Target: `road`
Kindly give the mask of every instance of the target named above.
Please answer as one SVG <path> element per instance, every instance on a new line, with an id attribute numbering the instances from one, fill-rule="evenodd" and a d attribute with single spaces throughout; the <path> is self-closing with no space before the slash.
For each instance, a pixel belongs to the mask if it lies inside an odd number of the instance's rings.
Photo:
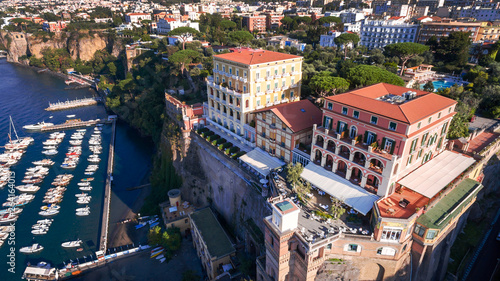
<path id="1" fill-rule="evenodd" d="M 494 272 L 497 262 L 500 257 L 500 241 L 495 240 L 500 230 L 500 219 L 494 227 L 482 250 L 469 275 L 468 276 L 467 281 L 474 281 L 481 280 L 488 281 L 492 276 Z M 494 278 L 492 281 L 497 281 L 499 280 Z"/>

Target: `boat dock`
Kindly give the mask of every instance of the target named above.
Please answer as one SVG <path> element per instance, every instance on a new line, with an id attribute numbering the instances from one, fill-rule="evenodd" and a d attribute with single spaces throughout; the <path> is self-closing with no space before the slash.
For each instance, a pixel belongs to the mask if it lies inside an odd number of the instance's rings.
<path id="1" fill-rule="evenodd" d="M 62 110 L 80 107 L 87 106 L 96 105 L 100 99 L 98 98 L 86 98 L 82 99 L 77 99 L 69 101 L 53 103 L 49 103 L 49 108 L 48 106 L 45 110 L 49 111 L 53 111 Z"/>
<path id="2" fill-rule="evenodd" d="M 104 194 L 104 199 L 102 216 L 101 223 L 101 232 L 99 244 L 99 249 L 105 253 L 107 249 L 108 234 L 109 226 L 110 204 L 111 194 L 111 186 L 113 178 L 114 156 L 115 139 L 116 131 L 116 121 L 117 120 L 113 119 L 112 128 L 112 132 L 109 150 L 107 172 L 105 189 Z"/>
<path id="3" fill-rule="evenodd" d="M 70 121 L 62 124 L 57 124 L 57 125 L 42 127 L 41 132 L 57 131 L 73 129 L 84 127 L 94 126 L 98 124 L 103 124 L 112 122 L 112 121 L 96 119 L 96 120 L 81 121 L 81 120 Z"/>

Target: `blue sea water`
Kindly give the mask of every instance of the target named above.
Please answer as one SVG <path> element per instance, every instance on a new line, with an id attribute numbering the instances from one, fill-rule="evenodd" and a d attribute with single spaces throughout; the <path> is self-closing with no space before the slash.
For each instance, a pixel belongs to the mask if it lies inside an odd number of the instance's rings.
<path id="1" fill-rule="evenodd" d="M 109 144 L 111 133 L 111 126 L 103 126 L 103 152 L 100 156 L 102 160 L 92 183 L 93 189 L 90 193 L 92 199 L 89 205 L 92 213 L 86 217 L 77 217 L 74 209 L 85 206 L 77 204 L 75 194 L 80 193 L 77 184 L 84 176 L 84 170 L 88 164 L 87 158 L 91 153 L 87 147 L 92 128 L 88 128 L 82 144 L 82 155 L 76 170 L 65 170 L 60 167 L 69 146 L 70 134 L 76 130 L 66 131 L 66 137 L 59 147 L 57 155 L 51 157 L 56 163 L 51 167 L 50 172 L 41 185 L 41 189 L 35 195 L 35 199 L 25 207 L 16 223 L 15 238 L 15 245 L 4 244 L 0 249 L 0 280 L 19 280 L 27 263 L 35 264 L 40 261 L 45 261 L 60 267 L 69 260 L 82 261 L 84 256 L 88 258 L 95 253 L 99 240 L 103 194 Z M 25 132 L 21 126 L 42 121 L 58 124 L 67 121 L 66 115 L 74 114 L 78 118 L 85 120 L 107 117 L 107 113 L 102 105 L 77 108 L 68 110 L 52 112 L 44 110 L 50 102 L 61 101 L 93 96 L 95 92 L 89 89 L 65 90 L 67 86 L 64 81 L 49 74 L 36 72 L 32 69 L 11 64 L 0 59 L 0 146 L 8 140 L 9 116 L 13 119 L 19 136 L 32 136 L 35 140 L 34 144 L 28 147 L 27 151 L 19 163 L 10 169 L 15 172 L 16 185 L 20 185 L 26 169 L 35 166 L 30 162 L 50 157 L 41 154 L 43 143 L 48 137 L 49 133 Z M 138 132 L 119 121 L 116 133 L 115 166 L 110 222 L 111 227 L 121 217 L 124 208 L 132 206 L 141 190 L 127 191 L 127 188 L 142 184 L 147 180 L 151 167 L 151 158 L 154 147 L 149 139 L 140 137 Z M 54 221 L 47 234 L 38 236 L 31 235 L 31 227 L 37 220 L 45 218 L 38 214 L 42 205 L 43 198 L 53 179 L 59 174 L 69 172 L 75 175 L 64 195 L 59 214 L 53 217 Z M 32 255 L 19 254 L 19 249 L 35 242 L 40 243 L 45 249 L 39 253 Z M 83 251 L 78 252 L 74 249 L 65 249 L 60 246 L 62 242 L 78 239 L 83 240 Z M 11 265 L 7 264 L 11 247 L 14 247 L 15 259 L 15 273 L 8 272 Z M 8 195 L 8 187 L 0 189 L 0 203 L 3 203 Z"/>

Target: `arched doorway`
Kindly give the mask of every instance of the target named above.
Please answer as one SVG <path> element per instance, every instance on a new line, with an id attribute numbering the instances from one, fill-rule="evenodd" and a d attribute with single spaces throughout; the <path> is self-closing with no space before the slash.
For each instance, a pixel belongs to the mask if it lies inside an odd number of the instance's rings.
<path id="1" fill-rule="evenodd" d="M 340 147 L 339 155 L 344 158 L 349 159 L 350 155 L 350 151 L 348 147 L 343 145 L 341 146 Z"/>
<path id="2" fill-rule="evenodd" d="M 383 171 L 383 163 L 379 160 L 375 158 L 372 158 L 370 161 L 370 170 L 372 170 L 378 173 L 382 173 Z"/>
<path id="3" fill-rule="evenodd" d="M 344 178 L 345 178 L 347 170 L 347 166 L 345 162 L 341 160 L 338 160 L 337 171 L 336 169 L 335 173 Z"/>
<path id="4" fill-rule="evenodd" d="M 321 146 L 319 147 L 323 147 L 324 142 L 324 138 L 320 135 L 318 135 L 316 139 L 316 145 Z"/>
<path id="5" fill-rule="evenodd" d="M 333 163 L 334 161 L 332 156 L 331 155 L 327 155 L 326 160 L 325 169 L 329 170 L 327 171 L 332 171 Z"/>
<path id="6" fill-rule="evenodd" d="M 357 128 L 355 126 L 351 126 L 349 133 L 349 137 L 352 139 L 354 139 L 357 135 Z"/>
<path id="7" fill-rule="evenodd" d="M 315 157 L 314 162 L 319 165 L 321 164 L 322 154 L 321 150 L 317 149 L 315 153 Z"/>
<path id="8" fill-rule="evenodd" d="M 331 152 L 335 153 L 336 146 L 334 142 L 335 141 L 329 140 L 328 139 L 327 146 L 327 150 Z"/>
<path id="9" fill-rule="evenodd" d="M 365 188 L 369 191 L 376 194 L 378 191 L 378 187 L 380 183 L 380 182 L 379 178 L 371 174 L 367 176 L 367 180 Z"/>
<path id="10" fill-rule="evenodd" d="M 352 170 L 350 180 L 352 182 L 359 185 L 361 182 L 362 173 L 360 169 L 356 167 L 353 167 Z"/>
<path id="11" fill-rule="evenodd" d="M 366 165 L 365 164 L 366 158 L 364 154 L 358 151 L 354 153 L 353 162 L 354 162 L 362 166 Z"/>

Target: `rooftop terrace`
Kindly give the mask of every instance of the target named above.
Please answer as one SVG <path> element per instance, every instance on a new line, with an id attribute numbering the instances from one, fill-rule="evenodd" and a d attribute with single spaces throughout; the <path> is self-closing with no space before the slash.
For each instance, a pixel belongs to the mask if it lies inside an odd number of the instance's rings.
<path id="1" fill-rule="evenodd" d="M 464 206 L 467 206 L 470 202 L 476 198 L 477 194 L 483 187 L 480 183 L 471 179 L 467 178 L 451 191 L 447 194 L 435 205 L 423 215 L 418 218 L 417 222 L 420 224 L 433 229 L 441 229 L 445 226 L 463 210 Z"/>
<path id="2" fill-rule="evenodd" d="M 211 257 L 221 257 L 230 254 L 236 251 L 221 225 L 209 207 L 204 209 L 197 211 L 190 215 L 191 218 L 202 237 L 204 242 L 207 246 L 208 251 Z"/>

